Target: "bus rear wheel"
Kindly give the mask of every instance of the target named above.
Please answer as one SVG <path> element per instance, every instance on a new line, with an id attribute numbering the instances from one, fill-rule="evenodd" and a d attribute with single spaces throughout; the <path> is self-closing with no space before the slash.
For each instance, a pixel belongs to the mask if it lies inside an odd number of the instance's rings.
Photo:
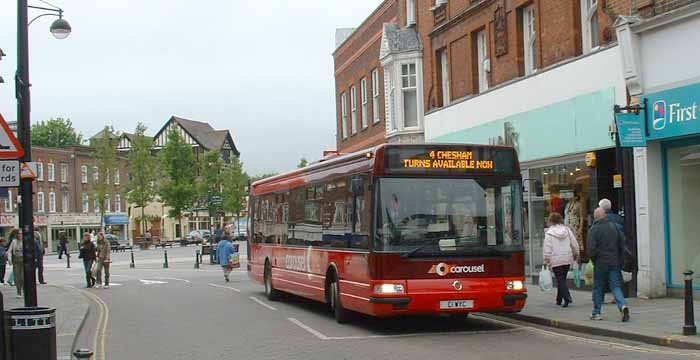
<path id="1" fill-rule="evenodd" d="M 279 291 L 274 288 L 272 282 L 271 267 L 268 260 L 266 262 L 264 272 L 264 279 L 265 293 L 268 300 L 273 301 L 277 300 L 279 297 Z"/>
<path id="2" fill-rule="evenodd" d="M 329 298 L 330 306 L 336 321 L 341 324 L 346 323 L 350 320 L 351 315 L 349 311 L 345 309 L 342 305 L 340 292 L 339 281 L 336 275 L 330 283 L 330 290 Z"/>

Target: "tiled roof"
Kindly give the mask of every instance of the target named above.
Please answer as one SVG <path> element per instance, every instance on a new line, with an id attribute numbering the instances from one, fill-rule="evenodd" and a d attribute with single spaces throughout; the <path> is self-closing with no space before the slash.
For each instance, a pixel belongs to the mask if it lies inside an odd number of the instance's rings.
<path id="1" fill-rule="evenodd" d="M 384 23 L 381 46 L 379 58 L 382 59 L 389 55 L 406 52 L 422 50 L 422 44 L 419 35 L 416 30 L 412 27 L 403 28 L 399 25 L 394 23 Z"/>

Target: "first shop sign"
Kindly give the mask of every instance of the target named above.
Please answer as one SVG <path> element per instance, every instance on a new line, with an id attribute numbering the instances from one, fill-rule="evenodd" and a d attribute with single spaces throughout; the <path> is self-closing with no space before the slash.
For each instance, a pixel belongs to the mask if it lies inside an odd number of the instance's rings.
<path id="1" fill-rule="evenodd" d="M 700 84 L 694 84 L 687 86 L 673 89 L 648 95 L 649 112 L 651 115 L 647 124 L 649 133 L 648 140 L 654 140 L 675 137 L 700 133 Z"/>

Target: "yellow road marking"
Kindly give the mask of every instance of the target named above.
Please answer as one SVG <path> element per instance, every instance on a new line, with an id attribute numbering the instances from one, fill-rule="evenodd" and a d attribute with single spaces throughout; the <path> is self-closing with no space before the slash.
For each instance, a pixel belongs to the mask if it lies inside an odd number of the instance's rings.
<path id="1" fill-rule="evenodd" d="M 95 302 L 98 306 L 100 310 L 100 314 L 97 327 L 97 331 L 93 339 L 93 348 L 95 352 L 95 360 L 105 360 L 105 344 L 106 332 L 109 319 L 109 310 L 108 306 L 102 299 L 88 291 L 80 290 Z M 98 349 L 98 339 L 100 347 Z"/>

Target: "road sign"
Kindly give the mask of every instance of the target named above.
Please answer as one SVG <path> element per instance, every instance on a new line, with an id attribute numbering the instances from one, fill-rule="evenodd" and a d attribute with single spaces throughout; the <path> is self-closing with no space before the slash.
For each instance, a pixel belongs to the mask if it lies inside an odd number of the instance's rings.
<path id="1" fill-rule="evenodd" d="M 214 196 L 210 197 L 210 204 L 222 204 L 223 201 L 221 196 Z"/>
<path id="2" fill-rule="evenodd" d="M 8 161 L 0 161 L 0 187 L 18 187 L 20 178 L 20 166 L 19 161 L 15 160 Z"/>
<path id="3" fill-rule="evenodd" d="M 27 163 L 23 163 L 22 162 L 20 175 L 21 179 L 33 179 L 37 178 L 37 172 L 38 166 L 36 162 L 29 162 Z"/>
<path id="4" fill-rule="evenodd" d="M 24 154 L 24 150 L 5 120 L 0 113 L 0 158 L 9 159 L 16 159 L 21 158 Z"/>

